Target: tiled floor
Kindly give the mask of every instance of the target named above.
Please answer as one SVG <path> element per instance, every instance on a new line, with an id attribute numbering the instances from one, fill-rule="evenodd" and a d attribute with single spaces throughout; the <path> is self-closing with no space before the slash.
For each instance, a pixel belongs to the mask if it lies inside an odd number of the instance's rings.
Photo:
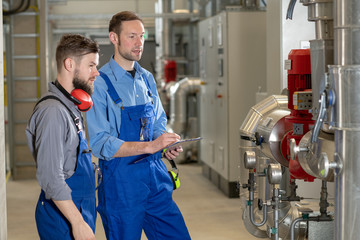
<path id="1" fill-rule="evenodd" d="M 248 233 L 245 229 L 241 220 L 240 199 L 229 199 L 201 174 L 201 167 L 197 164 L 183 164 L 179 166 L 181 173 L 181 188 L 174 192 L 174 198 L 182 212 L 193 240 L 250 240 L 257 239 Z M 24 181 L 9 181 L 7 184 L 7 192 L 8 240 L 25 240 L 39 239 L 34 220 L 34 210 L 40 189 L 35 179 Z M 100 217 L 98 216 L 96 235 L 96 239 L 100 240 L 105 239 L 104 232 L 101 223 Z M 146 239 L 145 235 L 142 239 Z"/>

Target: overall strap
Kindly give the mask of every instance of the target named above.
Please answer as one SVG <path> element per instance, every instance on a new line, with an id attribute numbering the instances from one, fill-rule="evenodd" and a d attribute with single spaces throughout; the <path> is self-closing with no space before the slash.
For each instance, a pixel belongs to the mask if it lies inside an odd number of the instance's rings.
<path id="1" fill-rule="evenodd" d="M 80 122 L 80 118 L 76 116 L 75 115 L 59 98 L 53 95 L 50 95 L 46 96 L 39 100 L 35 106 L 35 107 L 40 103 L 43 101 L 48 100 L 46 99 L 51 99 L 58 100 L 68 111 L 71 116 L 78 131 L 78 133 L 81 132 Z"/>
<path id="2" fill-rule="evenodd" d="M 109 78 L 106 74 L 101 71 L 99 71 L 100 75 L 105 81 L 105 82 L 107 85 L 108 89 L 107 91 L 110 96 L 115 103 L 117 104 L 122 102 L 122 100 L 117 93 L 114 87 Z"/>
<path id="3" fill-rule="evenodd" d="M 141 75 L 143 78 L 146 85 L 148 89 L 148 93 L 149 97 L 153 98 L 152 97 L 150 85 L 146 76 L 146 74 L 141 74 Z"/>

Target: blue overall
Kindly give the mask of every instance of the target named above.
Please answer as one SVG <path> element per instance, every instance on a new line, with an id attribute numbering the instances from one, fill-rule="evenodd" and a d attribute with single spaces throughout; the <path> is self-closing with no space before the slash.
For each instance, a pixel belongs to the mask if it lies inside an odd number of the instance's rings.
<path id="1" fill-rule="evenodd" d="M 165 165 L 161 159 L 161 153 L 159 153 L 117 158 L 108 161 L 99 159 L 99 163 L 103 176 L 103 181 L 98 190 L 98 197 L 99 203 L 97 209 L 101 216 L 107 239 L 111 240 L 115 239 L 128 240 L 140 240 L 143 228 L 146 235 L 149 240 L 171 240 L 182 240 L 191 239 L 180 211 L 172 198 L 173 185 L 168 173 Z M 153 125 L 155 116 L 152 102 L 142 105 L 123 107 L 121 101 L 112 84 L 106 75 L 101 73 L 108 86 L 108 93 L 119 106 L 119 111 L 121 111 L 121 124 L 119 138 L 125 141 L 138 141 L 143 138 L 143 141 L 151 141 L 153 137 Z M 150 96 L 151 95 L 149 85 L 147 84 Z"/>
<path id="2" fill-rule="evenodd" d="M 95 233 L 96 217 L 95 179 L 94 168 L 91 161 L 91 154 L 86 140 L 83 136 L 82 130 L 78 129 L 78 134 L 80 142 L 78 148 L 78 154 L 75 173 L 69 178 L 65 180 L 72 191 L 71 193 L 73 202 L 79 210 L 85 220 Z M 63 240 L 74 239 L 71 230 L 71 225 L 67 219 L 63 215 L 51 199 L 45 199 L 45 192 L 42 190 L 36 207 L 35 216 L 38 231 L 40 239 Z M 74 121 L 79 121 L 79 119 L 74 119 Z M 72 117 L 74 116 L 71 112 Z"/>

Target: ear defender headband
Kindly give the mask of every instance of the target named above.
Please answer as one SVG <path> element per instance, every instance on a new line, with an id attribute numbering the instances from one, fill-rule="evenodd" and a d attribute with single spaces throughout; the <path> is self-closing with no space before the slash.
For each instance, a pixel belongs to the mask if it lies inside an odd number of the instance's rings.
<path id="1" fill-rule="evenodd" d="M 173 190 L 175 190 L 179 188 L 180 186 L 179 171 L 174 160 L 170 160 L 168 159 L 169 162 L 172 167 L 172 171 L 168 171 L 168 173 L 172 181 L 173 185 Z M 176 173 L 174 172 L 175 170 L 176 172 Z"/>
<path id="2" fill-rule="evenodd" d="M 180 187 L 180 183 L 179 174 L 174 172 L 175 171 L 168 171 L 169 174 L 173 184 L 173 190 L 175 190 L 179 188 Z"/>
<path id="3" fill-rule="evenodd" d="M 71 94 L 66 91 L 61 85 L 58 81 L 55 81 L 55 86 L 69 99 L 75 104 L 76 104 L 79 110 L 83 112 L 85 112 L 91 109 L 93 105 L 93 102 L 91 96 L 83 90 L 81 89 L 74 89 L 71 93 Z"/>

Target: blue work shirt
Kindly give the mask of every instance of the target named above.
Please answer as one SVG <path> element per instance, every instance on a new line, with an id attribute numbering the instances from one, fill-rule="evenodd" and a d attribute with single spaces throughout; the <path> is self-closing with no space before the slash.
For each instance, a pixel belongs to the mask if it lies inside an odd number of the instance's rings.
<path id="1" fill-rule="evenodd" d="M 87 111 L 86 118 L 88 127 L 89 143 L 93 154 L 97 157 L 106 160 L 111 160 L 115 154 L 124 142 L 124 141 L 118 138 L 120 132 L 121 120 L 121 107 L 141 105 L 153 101 L 155 114 L 154 131 L 153 139 L 155 139 L 165 132 L 166 127 L 167 118 L 160 100 L 153 75 L 148 71 L 144 69 L 136 62 L 134 66 L 136 73 L 134 78 L 125 70 L 111 57 L 110 61 L 103 66 L 100 70 L 108 76 L 115 89 L 122 101 L 116 105 L 107 91 L 107 86 L 104 79 L 98 76 L 94 84 L 94 92 L 92 97 L 94 104 L 91 110 Z M 151 97 L 149 95 L 146 79 L 147 79 L 150 87 Z"/>

